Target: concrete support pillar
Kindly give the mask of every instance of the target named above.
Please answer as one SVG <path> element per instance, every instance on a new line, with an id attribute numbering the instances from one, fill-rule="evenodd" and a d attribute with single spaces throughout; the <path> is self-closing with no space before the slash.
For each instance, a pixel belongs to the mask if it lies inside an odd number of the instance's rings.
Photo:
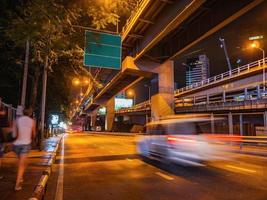
<path id="1" fill-rule="evenodd" d="M 249 99 L 248 96 L 248 92 L 246 87 L 244 90 L 244 94 L 245 100 Z"/>
<path id="2" fill-rule="evenodd" d="M 206 99 L 206 103 L 209 104 L 209 94 L 207 94 Z"/>
<path id="3" fill-rule="evenodd" d="M 214 119 L 214 115 L 215 114 L 211 113 L 211 133 L 215 133 L 215 128 Z"/>
<path id="4" fill-rule="evenodd" d="M 223 91 L 223 102 L 226 102 L 226 93 L 227 92 Z"/>
<path id="5" fill-rule="evenodd" d="M 106 107 L 106 111 L 105 126 L 105 130 L 108 131 L 112 131 L 114 122 L 115 114 L 115 97 L 112 98 L 107 102 Z"/>
<path id="6" fill-rule="evenodd" d="M 91 128 L 95 128 L 96 126 L 97 113 L 97 109 L 96 109 L 90 113 L 91 122 L 90 123 Z"/>
<path id="7" fill-rule="evenodd" d="M 196 101 L 196 97 L 194 95 L 193 100 L 193 105 L 195 105 Z"/>
<path id="8" fill-rule="evenodd" d="M 241 113 L 239 116 L 239 121 L 240 131 L 240 135 L 243 136 L 244 135 L 243 128 L 243 116 Z"/>
<path id="9" fill-rule="evenodd" d="M 12 110 L 12 106 L 13 105 L 9 104 L 7 115 L 8 119 L 8 123 L 10 124 L 13 119 Z"/>
<path id="10" fill-rule="evenodd" d="M 174 114 L 174 105 L 173 107 L 174 99 L 174 62 L 170 60 L 169 60 L 164 63 L 160 65 L 157 67 L 158 75 L 158 93 L 153 95 L 151 98 L 151 114 L 152 120 L 157 120 L 161 117 Z"/>
<path id="11" fill-rule="evenodd" d="M 233 117 L 231 112 L 229 113 L 228 114 L 228 120 L 229 134 L 232 135 L 233 133 Z"/>
<path id="12" fill-rule="evenodd" d="M 257 89 L 257 98 L 260 99 L 261 97 L 260 90 L 260 86 L 258 84 Z"/>
<path id="13" fill-rule="evenodd" d="M 91 127 L 94 127 L 95 129 L 97 115 L 96 114 L 92 114 L 91 117 Z"/>

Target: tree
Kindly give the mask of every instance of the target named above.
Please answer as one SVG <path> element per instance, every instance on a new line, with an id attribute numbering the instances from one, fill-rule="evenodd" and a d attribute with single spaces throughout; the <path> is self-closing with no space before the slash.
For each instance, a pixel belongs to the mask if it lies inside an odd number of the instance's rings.
<path id="1" fill-rule="evenodd" d="M 126 15 L 135 4 L 135 1 L 119 0 L 105 0 L 102 5 L 99 0 L 77 0 L 73 1 L 53 0 L 49 0 L 45 1 L 41 0 L 17 0 L 15 4 L 10 7 L 6 12 L 5 25 L 5 30 L 3 36 L 5 41 L 12 41 L 17 48 L 24 49 L 25 40 L 30 40 L 31 44 L 31 54 L 30 71 L 32 79 L 32 92 L 30 104 L 34 107 L 37 105 L 38 89 L 40 86 L 40 78 L 42 70 L 45 64 L 45 57 L 48 56 L 49 81 L 54 82 L 53 79 L 62 78 L 65 85 L 59 84 L 61 87 L 52 87 L 49 82 L 48 98 L 48 102 L 56 102 L 58 108 L 63 107 L 60 102 L 67 106 L 69 99 L 63 96 L 69 96 L 68 92 L 69 88 L 66 88 L 66 84 L 70 83 L 68 79 L 76 73 L 81 74 L 87 74 L 97 86 L 97 82 L 88 71 L 83 68 L 81 61 L 83 53 L 84 37 L 84 31 L 76 28 L 72 25 L 78 25 L 94 27 L 98 29 L 103 29 L 110 28 L 114 30 L 115 26 L 119 19 L 119 13 Z M 14 60 L 20 60 L 21 65 L 23 62 L 23 52 L 18 56 L 14 56 Z M 11 3 L 7 0 L 2 0 L 7 5 Z M 61 95 L 51 95 L 52 91 Z M 64 65 L 58 61 L 64 59 Z M 101 87 L 101 82 L 98 86 Z"/>

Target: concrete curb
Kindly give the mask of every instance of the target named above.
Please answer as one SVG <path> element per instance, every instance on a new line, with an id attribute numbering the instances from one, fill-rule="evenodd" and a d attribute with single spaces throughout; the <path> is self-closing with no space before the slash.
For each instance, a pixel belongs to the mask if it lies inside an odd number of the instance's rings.
<path id="1" fill-rule="evenodd" d="M 48 167 L 43 171 L 42 175 L 31 196 L 29 199 L 30 200 L 39 200 L 44 199 L 44 196 L 46 192 L 47 186 L 47 182 L 49 178 L 51 173 L 52 173 L 52 168 L 54 161 L 55 163 L 57 153 L 59 148 L 59 146 L 64 135 L 62 135 L 58 141 L 50 159 L 49 160 L 47 165 Z"/>

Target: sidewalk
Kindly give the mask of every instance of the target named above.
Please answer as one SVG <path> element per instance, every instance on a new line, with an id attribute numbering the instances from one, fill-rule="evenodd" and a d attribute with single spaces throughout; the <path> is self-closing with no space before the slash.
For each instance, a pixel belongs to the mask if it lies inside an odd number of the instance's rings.
<path id="1" fill-rule="evenodd" d="M 31 150 L 29 157 L 29 164 L 27 169 L 26 169 L 23 186 L 22 190 L 17 192 L 14 191 L 14 187 L 16 178 L 17 165 L 16 167 L 17 160 L 16 155 L 12 152 L 5 154 L 2 165 L 2 170 L 1 174 L 5 176 L 0 182 L 0 200 L 24 200 L 28 199 L 31 195 L 40 178 L 42 174 L 42 171 L 46 169 L 48 165 L 49 160 L 56 146 L 60 139 L 60 137 L 53 137 L 44 141 L 44 151 L 35 150 Z"/>

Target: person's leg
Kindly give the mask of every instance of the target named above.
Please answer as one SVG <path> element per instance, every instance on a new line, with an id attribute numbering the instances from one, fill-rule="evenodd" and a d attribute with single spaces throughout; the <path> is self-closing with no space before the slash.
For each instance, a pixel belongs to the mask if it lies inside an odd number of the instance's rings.
<path id="1" fill-rule="evenodd" d="M 21 189 L 21 185 L 23 178 L 25 170 L 27 163 L 27 154 L 22 154 L 19 156 L 18 165 L 18 170 L 16 182 L 15 190 L 19 190 Z"/>

